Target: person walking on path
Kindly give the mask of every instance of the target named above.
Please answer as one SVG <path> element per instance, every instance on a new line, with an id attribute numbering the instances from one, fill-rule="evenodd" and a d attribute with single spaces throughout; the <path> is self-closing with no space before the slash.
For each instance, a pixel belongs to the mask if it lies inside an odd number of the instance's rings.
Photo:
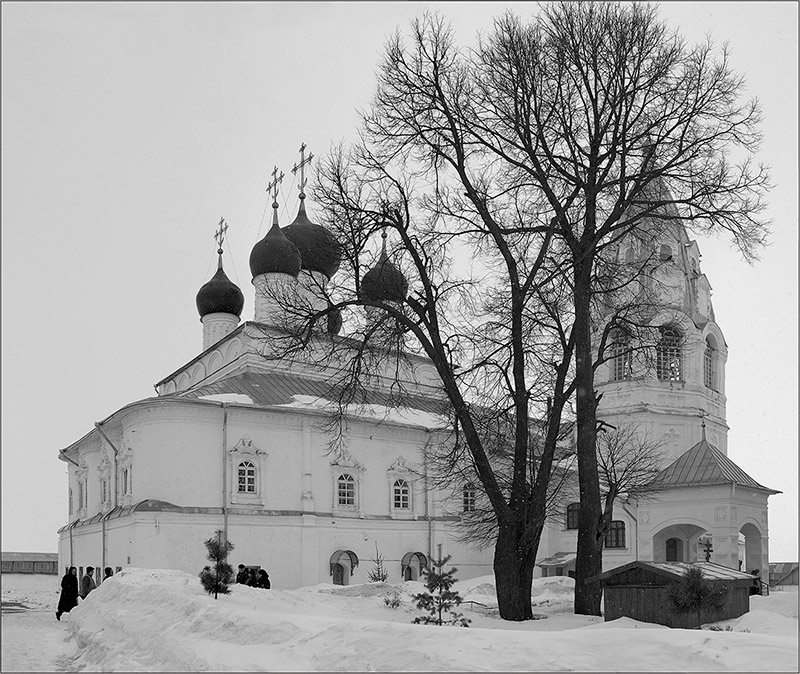
<path id="1" fill-rule="evenodd" d="M 94 567 L 88 566 L 86 570 L 86 575 L 82 578 L 80 596 L 84 601 L 92 590 L 96 589 L 96 584 L 93 577 Z"/>
<path id="2" fill-rule="evenodd" d="M 270 589 L 271 586 L 269 578 L 269 575 L 264 568 L 258 570 L 257 588 Z"/>
<path id="3" fill-rule="evenodd" d="M 55 616 L 60 621 L 62 613 L 69 613 L 78 603 L 78 585 L 77 570 L 74 566 L 69 568 L 68 572 L 64 575 L 61 581 L 61 592 Z"/>
<path id="4" fill-rule="evenodd" d="M 257 578 L 255 568 L 249 569 L 249 574 L 247 584 L 250 587 L 257 587 Z"/>
<path id="5" fill-rule="evenodd" d="M 112 577 L 114 574 L 112 567 L 105 567 L 104 571 L 104 575 L 103 582 L 108 579 Z"/>

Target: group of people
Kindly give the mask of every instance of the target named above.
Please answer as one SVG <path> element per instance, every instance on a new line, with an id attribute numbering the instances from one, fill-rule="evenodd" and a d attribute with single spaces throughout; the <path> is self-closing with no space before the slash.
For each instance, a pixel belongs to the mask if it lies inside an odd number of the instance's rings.
<path id="1" fill-rule="evenodd" d="M 81 580 L 79 585 L 77 572 L 77 568 L 72 566 L 62 578 L 61 583 L 61 592 L 55 618 L 60 621 L 62 613 L 69 613 L 78 603 L 78 597 L 85 600 L 88 595 L 97 587 L 94 577 L 95 568 L 89 565 L 86 569 L 86 573 Z M 112 567 L 105 567 L 104 572 L 103 582 L 114 575 Z"/>
<path id="2" fill-rule="evenodd" d="M 238 572 L 236 576 L 236 583 L 258 588 L 267 589 L 271 587 L 269 576 L 265 569 L 260 568 L 256 571 L 255 567 L 246 568 L 244 564 L 238 564 Z"/>

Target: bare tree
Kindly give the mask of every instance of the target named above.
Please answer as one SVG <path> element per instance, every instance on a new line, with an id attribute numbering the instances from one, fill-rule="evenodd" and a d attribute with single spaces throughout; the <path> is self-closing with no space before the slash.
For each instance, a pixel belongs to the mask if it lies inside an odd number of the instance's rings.
<path id="1" fill-rule="evenodd" d="M 597 454 L 597 399 L 594 377 L 620 330 L 650 329 L 646 313 L 619 301 L 621 287 L 637 293 L 637 263 L 615 266 L 613 252 L 625 236 L 681 225 L 702 232 L 728 232 L 747 260 L 753 260 L 766 235 L 762 199 L 769 186 L 767 172 L 751 159 L 760 144 L 758 102 L 739 102 L 744 82 L 727 64 L 727 47 L 717 50 L 710 41 L 691 47 L 659 21 L 653 5 L 580 2 L 545 5 L 528 24 L 511 14 L 501 16 L 475 50 L 459 51 L 443 18 L 427 15 L 413 23 L 408 46 L 398 34 L 389 40 L 378 74 L 378 87 L 371 109 L 365 113 L 361 140 L 350 152 L 334 151 L 322 169 L 315 195 L 324 210 L 324 223 L 335 232 L 344 249 L 341 281 L 323 290 L 328 304 L 298 311 L 293 349 L 304 348 L 326 317 L 342 311 L 350 340 L 329 340 L 343 360 L 341 388 L 345 401 L 366 393 L 376 372 L 402 380 L 411 367 L 403 354 L 418 353 L 431 360 L 447 403 L 453 435 L 451 463 L 466 459 L 473 467 L 497 523 L 494 565 L 501 617 L 517 620 L 531 618 L 530 583 L 544 520 L 562 412 L 574 393 L 580 506 L 575 604 L 576 613 L 600 614 L 600 587 L 582 582 L 601 571 L 605 521 Z M 501 480 L 494 455 L 498 423 L 503 430 L 509 478 Z M 541 456 L 532 461 L 531 417 L 545 420 Z M 369 269 L 396 279 L 377 293 L 367 279 Z M 378 257 L 371 242 L 382 229 L 392 238 Z M 459 267 L 454 261 L 466 251 L 470 262 Z M 390 270 L 405 272 L 403 283 Z"/>

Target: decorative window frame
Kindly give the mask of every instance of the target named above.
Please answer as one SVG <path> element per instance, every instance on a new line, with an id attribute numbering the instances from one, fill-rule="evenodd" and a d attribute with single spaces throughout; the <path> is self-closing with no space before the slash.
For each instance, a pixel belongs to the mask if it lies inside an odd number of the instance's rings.
<path id="1" fill-rule="evenodd" d="M 264 482 L 266 471 L 266 461 L 269 455 L 266 451 L 253 444 L 249 436 L 242 436 L 239 441 L 228 451 L 229 495 L 228 500 L 231 505 L 242 505 L 260 507 L 264 507 L 266 492 Z M 250 463 L 255 467 L 255 493 L 238 492 L 238 473 L 239 465 L 246 461 Z"/>
<path id="2" fill-rule="evenodd" d="M 70 486 L 68 489 L 68 513 L 70 517 L 72 516 L 74 509 L 73 492 L 73 488 Z"/>
<path id="3" fill-rule="evenodd" d="M 408 466 L 407 461 L 403 456 L 398 456 L 387 471 L 387 476 L 389 503 L 389 510 L 391 518 L 404 519 L 412 519 L 416 516 L 414 511 L 416 503 L 414 492 L 414 471 Z M 404 480 L 408 487 L 408 508 L 396 507 L 395 498 L 395 486 L 398 480 Z"/>
<path id="4" fill-rule="evenodd" d="M 117 461 L 118 466 L 120 497 L 120 505 L 125 506 L 130 506 L 133 500 L 132 487 L 132 473 L 133 451 L 129 445 L 124 444 Z"/>
<path id="5" fill-rule="evenodd" d="M 629 336 L 619 331 L 613 336 L 613 340 L 610 346 L 610 357 L 609 361 L 610 369 L 610 381 L 614 382 L 627 381 L 631 380 L 633 376 L 633 353 Z"/>
<path id="6" fill-rule="evenodd" d="M 101 450 L 102 456 L 98 470 L 98 474 L 100 486 L 99 491 L 101 503 L 101 511 L 105 513 L 111 510 L 112 506 L 112 496 L 111 477 L 113 470 L 112 465 L 105 450 Z"/>
<path id="7" fill-rule="evenodd" d="M 78 503 L 77 516 L 82 519 L 87 516 L 88 509 L 87 505 L 88 499 L 88 474 L 89 470 L 83 455 L 79 455 L 78 461 L 79 465 L 76 467 L 75 472 L 78 488 Z"/>
<path id="8" fill-rule="evenodd" d="M 366 468 L 350 455 L 345 448 L 338 451 L 330 464 L 332 491 L 331 505 L 333 514 L 338 515 L 363 516 L 361 486 L 362 478 Z M 354 481 L 355 494 L 354 505 L 340 505 L 338 501 L 338 481 L 340 476 L 346 474 L 352 476 Z"/>

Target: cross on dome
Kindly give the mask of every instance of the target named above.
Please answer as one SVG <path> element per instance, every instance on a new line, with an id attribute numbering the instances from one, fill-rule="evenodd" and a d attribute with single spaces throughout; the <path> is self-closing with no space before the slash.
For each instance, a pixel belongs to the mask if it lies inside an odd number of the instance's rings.
<path id="1" fill-rule="evenodd" d="M 305 198 L 304 189 L 307 183 L 307 180 L 305 176 L 304 167 L 310 163 L 314 156 L 313 154 L 309 154 L 309 156 L 305 157 L 306 144 L 303 142 L 299 150 L 301 158 L 300 162 L 294 165 L 292 169 L 293 175 L 300 169 L 300 179 L 298 187 L 300 192 L 299 196 L 300 200 Z"/>
<path id="2" fill-rule="evenodd" d="M 222 248 L 226 231 L 227 231 L 228 227 L 227 223 L 225 223 L 224 217 L 221 217 L 218 226 L 218 228 L 214 234 L 214 238 L 218 245 L 218 253 L 222 255 Z"/>

